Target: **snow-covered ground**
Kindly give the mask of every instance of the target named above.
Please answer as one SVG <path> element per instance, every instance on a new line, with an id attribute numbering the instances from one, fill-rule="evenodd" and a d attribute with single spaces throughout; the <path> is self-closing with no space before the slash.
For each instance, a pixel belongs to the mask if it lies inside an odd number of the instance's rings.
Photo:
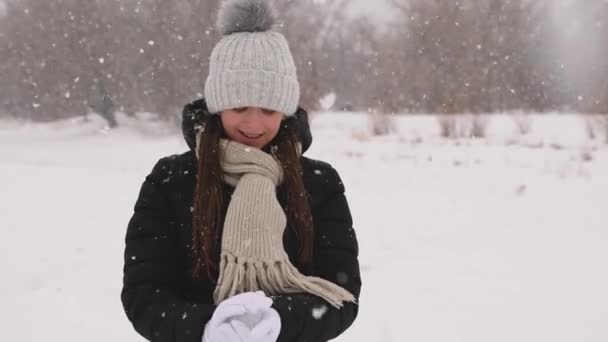
<path id="1" fill-rule="evenodd" d="M 530 135 L 518 136 L 509 116 L 492 116 L 486 139 L 440 139 L 436 119 L 428 116 L 396 117 L 392 134 L 380 137 L 371 136 L 366 115 L 321 113 L 312 117 L 314 141 L 308 156 L 332 162 L 344 180 L 360 243 L 363 284 L 360 315 L 353 327 L 336 341 L 349 342 L 391 341 L 442 342 L 516 342 L 608 342 L 608 145 L 599 140 L 588 140 L 583 119 L 574 115 L 535 116 Z M 49 124 L 25 124 L 0 120 L 0 220 L 3 236 L 0 240 L 0 265 L 3 274 L 0 289 L 1 341 L 142 341 L 125 317 L 120 301 L 124 232 L 142 181 L 158 158 L 187 149 L 181 137 L 144 118 L 139 122 L 122 117 L 123 128 L 113 131 L 103 130 L 103 121 L 93 116 L 88 122 L 78 119 Z"/>

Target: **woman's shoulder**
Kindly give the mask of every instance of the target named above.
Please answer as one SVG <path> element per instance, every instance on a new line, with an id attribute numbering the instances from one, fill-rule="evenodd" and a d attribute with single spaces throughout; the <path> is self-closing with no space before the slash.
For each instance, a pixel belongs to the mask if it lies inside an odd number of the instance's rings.
<path id="1" fill-rule="evenodd" d="M 300 160 L 301 164 L 304 175 L 311 173 L 318 176 L 327 173 L 338 173 L 331 164 L 325 161 L 310 158 L 302 156 L 301 155 Z"/>
<path id="2" fill-rule="evenodd" d="M 189 178 L 195 176 L 194 167 L 195 169 L 195 162 L 192 150 L 179 154 L 173 154 L 162 157 L 155 162 L 148 177 L 163 183 L 168 183 L 174 178 Z"/>
<path id="3" fill-rule="evenodd" d="M 313 197 L 315 197 L 315 195 L 323 197 L 336 192 L 344 192 L 344 185 L 338 172 L 331 164 L 325 161 L 317 160 L 302 156 L 300 160 L 303 174 L 303 178 L 305 185 Z"/>

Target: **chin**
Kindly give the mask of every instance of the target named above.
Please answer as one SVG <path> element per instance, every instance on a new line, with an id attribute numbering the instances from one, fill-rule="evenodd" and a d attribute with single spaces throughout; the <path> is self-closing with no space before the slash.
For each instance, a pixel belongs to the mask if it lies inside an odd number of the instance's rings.
<path id="1" fill-rule="evenodd" d="M 249 146 L 255 148 L 261 149 L 263 146 L 262 144 L 260 147 L 260 143 L 258 143 L 247 141 L 243 141 L 237 140 L 237 142 L 241 143 L 241 144 Z"/>

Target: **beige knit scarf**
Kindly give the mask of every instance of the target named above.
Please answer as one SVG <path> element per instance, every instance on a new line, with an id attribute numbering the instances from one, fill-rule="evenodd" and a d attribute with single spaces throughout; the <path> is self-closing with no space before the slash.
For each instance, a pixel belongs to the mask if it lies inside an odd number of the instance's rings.
<path id="1" fill-rule="evenodd" d="M 270 295 L 307 292 L 319 296 L 335 307 L 341 307 L 344 301 L 356 302 L 354 296 L 343 288 L 331 282 L 321 278 L 302 275 L 290 262 L 283 246 L 283 235 L 287 220 L 284 212 L 276 196 L 276 187 L 282 182 L 283 174 L 280 164 L 270 155 L 261 150 L 232 141 L 222 139 L 220 143 L 221 165 L 224 172 L 224 181 L 236 187 L 228 206 L 223 229 L 220 268 L 220 273 L 217 286 L 214 292 L 214 300 L 216 304 L 238 293 L 261 290 Z M 197 135 L 197 155 L 200 139 Z"/>

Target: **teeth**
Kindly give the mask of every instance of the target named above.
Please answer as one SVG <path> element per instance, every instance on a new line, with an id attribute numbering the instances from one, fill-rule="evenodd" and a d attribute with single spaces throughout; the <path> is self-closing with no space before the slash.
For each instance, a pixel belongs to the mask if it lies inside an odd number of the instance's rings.
<path id="1" fill-rule="evenodd" d="M 247 137 L 249 138 L 253 138 L 252 139 L 260 137 L 263 134 L 254 135 L 250 135 L 245 133 L 241 131 L 241 135 L 242 134 Z"/>

